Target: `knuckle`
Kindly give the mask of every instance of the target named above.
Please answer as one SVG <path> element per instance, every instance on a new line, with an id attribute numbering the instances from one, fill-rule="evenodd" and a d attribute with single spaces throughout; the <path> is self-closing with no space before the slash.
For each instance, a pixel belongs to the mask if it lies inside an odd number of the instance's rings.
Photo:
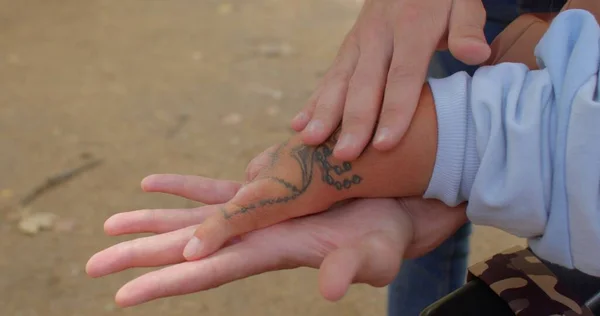
<path id="1" fill-rule="evenodd" d="M 256 178 L 260 171 L 262 166 L 258 164 L 259 163 L 253 161 L 252 163 L 247 166 L 246 171 L 246 182 L 250 182 L 254 180 Z"/>
<path id="2" fill-rule="evenodd" d="M 344 103 L 343 102 L 343 98 L 337 98 L 320 100 L 318 104 L 314 114 L 314 118 L 319 120 L 324 124 L 331 124 L 335 121 L 340 119 L 342 115 Z"/>
<path id="3" fill-rule="evenodd" d="M 309 98 L 304 107 L 297 113 L 299 114 L 303 112 L 306 114 L 310 113 L 310 112 L 314 107 L 315 103 L 318 99 L 319 95 L 319 91 L 315 91 Z"/>
<path id="4" fill-rule="evenodd" d="M 392 84 L 396 83 L 400 83 L 404 82 L 408 80 L 412 80 L 418 72 L 414 64 L 407 63 L 401 62 L 403 63 L 398 63 L 391 66 L 388 72 L 387 82 Z"/>
<path id="5" fill-rule="evenodd" d="M 449 15 L 450 5 L 449 0 L 442 4 L 438 1 L 423 1 L 409 0 L 400 6 L 396 19 L 400 22 L 400 31 L 405 32 L 413 32 L 414 28 L 418 28 L 425 37 L 430 37 L 439 30 L 440 26 L 445 26 Z"/>
<path id="6" fill-rule="evenodd" d="M 357 31 L 356 33 L 356 28 L 354 28 L 348 32 L 343 41 L 338 51 L 337 56 L 338 58 L 344 55 L 347 51 L 349 49 L 356 47 L 359 41 L 359 37 Z"/>
<path id="7" fill-rule="evenodd" d="M 462 20 L 462 23 L 459 24 L 464 28 L 469 29 L 473 29 L 478 31 L 482 31 L 486 21 L 486 14 L 484 10 L 482 14 L 475 14 L 470 17 L 470 18 Z"/>
<path id="8" fill-rule="evenodd" d="M 427 10 L 423 6 L 423 5 L 416 1 L 409 1 L 401 6 L 399 13 L 400 17 L 400 22 L 406 24 L 421 23 L 424 14 L 427 14 Z"/>
<path id="9" fill-rule="evenodd" d="M 454 38 L 473 37 L 480 37 L 484 38 L 483 31 L 483 23 L 479 23 L 479 21 L 474 21 L 472 20 L 468 22 L 466 21 L 462 23 L 458 24 L 451 29 L 449 36 L 452 40 Z"/>
<path id="10" fill-rule="evenodd" d="M 328 81 L 332 83 L 333 84 L 338 84 L 341 82 L 348 82 L 352 75 L 353 74 L 349 71 L 345 69 L 341 69 L 341 67 L 335 67 L 337 68 L 331 70 L 328 77 Z"/>
<path id="11" fill-rule="evenodd" d="M 153 296 L 157 297 L 166 297 L 170 295 L 171 293 L 170 289 L 164 282 L 159 279 L 157 279 L 153 284 Z"/>
<path id="12" fill-rule="evenodd" d="M 330 102 L 322 102 L 317 104 L 317 111 L 315 111 L 314 118 L 322 120 L 329 120 L 333 113 L 338 107 L 336 103 Z"/>
<path id="13" fill-rule="evenodd" d="M 223 192 L 221 196 L 226 197 L 221 199 L 221 201 L 223 200 L 227 200 L 234 196 L 238 191 L 240 187 L 239 184 L 230 182 L 220 182 L 220 184 L 217 188 L 218 192 Z"/>
<path id="14" fill-rule="evenodd" d="M 145 209 L 141 210 L 134 211 L 132 218 L 135 223 L 133 227 L 137 230 L 149 229 L 150 227 L 155 228 L 156 224 L 161 222 L 158 216 L 158 210 L 152 209 Z"/>
<path id="15" fill-rule="evenodd" d="M 427 21 L 433 21 L 437 20 L 438 14 L 443 13 L 449 9 L 450 2 L 448 1 L 442 4 L 440 1 L 430 1 L 408 0 L 401 4 L 398 10 L 399 19 L 402 24 L 409 25 L 413 24 L 420 25 Z"/>
<path id="16" fill-rule="evenodd" d="M 360 105 L 360 107 L 355 107 L 347 108 L 344 114 L 344 124 L 348 123 L 351 124 L 359 124 L 374 121 L 378 114 L 380 107 L 380 102 L 369 102 Z"/>
<path id="17" fill-rule="evenodd" d="M 119 249 L 118 254 L 128 261 L 135 262 L 141 257 L 140 253 L 140 249 L 142 249 L 144 240 L 140 239 L 137 239 L 119 244 L 117 249 Z"/>
<path id="18" fill-rule="evenodd" d="M 387 13 L 385 10 L 378 10 L 378 12 L 370 14 L 370 17 L 361 23 L 359 27 L 357 27 L 354 37 L 354 41 L 359 44 L 360 49 L 363 50 L 365 45 L 368 45 L 377 42 L 382 42 L 386 34 L 393 29 L 391 24 L 389 22 L 388 24 Z"/>
<path id="19" fill-rule="evenodd" d="M 152 225 L 161 222 L 159 218 L 159 211 L 154 209 L 150 209 L 152 210 L 145 210 L 143 214 L 145 214 L 143 216 L 145 217 L 143 223 L 149 224 Z"/>
<path id="20" fill-rule="evenodd" d="M 365 72 L 358 73 L 357 71 L 350 79 L 348 83 L 349 92 L 350 94 L 355 91 L 360 90 L 373 85 L 374 80 L 374 76 L 371 75 Z"/>
<path id="21" fill-rule="evenodd" d="M 344 115 L 343 125 L 350 128 L 363 125 L 367 125 L 368 123 L 365 119 L 365 112 L 369 113 L 368 112 L 368 111 L 357 110 L 353 110 L 351 111 L 347 111 Z"/>
<path id="22" fill-rule="evenodd" d="M 362 39 L 365 40 L 365 44 L 372 43 L 379 43 L 378 47 L 379 46 L 383 46 L 384 35 L 388 33 L 391 29 L 389 24 L 381 22 L 376 22 L 378 23 L 374 23 L 364 30 L 363 37 Z"/>
<path id="23" fill-rule="evenodd" d="M 368 90 L 373 98 L 377 96 L 382 92 L 385 81 L 386 68 L 382 67 L 374 69 L 375 68 L 369 68 L 359 65 L 359 66 L 355 73 L 353 74 L 348 83 L 348 97 L 351 98 L 357 94 L 361 91 Z"/>
<path id="24" fill-rule="evenodd" d="M 262 228 L 260 224 L 260 216 L 256 216 L 248 213 L 238 213 L 230 220 L 222 223 L 222 229 L 225 229 L 230 237 L 234 237 L 239 236 L 252 231 Z M 237 209 L 243 209 L 241 207 Z M 259 212 L 262 210 L 256 210 Z"/>
<path id="25" fill-rule="evenodd" d="M 223 265 L 218 265 L 213 262 L 210 264 L 206 265 L 206 271 L 208 272 L 207 274 L 216 279 L 220 277 L 222 275 L 223 271 Z M 208 287 L 213 288 L 215 288 L 219 286 L 216 284 L 212 284 Z"/>
<path id="26" fill-rule="evenodd" d="M 450 19 L 458 25 L 473 25 L 481 27 L 485 24 L 487 13 L 481 1 L 477 0 L 471 0 L 467 1 L 460 1 L 456 4 L 460 7 L 453 8 L 453 12 L 451 14 L 452 18 Z"/>
<path id="27" fill-rule="evenodd" d="M 395 117 L 400 117 L 400 116 L 402 112 L 402 107 L 398 105 L 400 104 L 394 103 L 388 103 L 382 108 L 381 115 L 382 119 L 386 118 L 384 117 L 390 117 L 386 120 L 397 118 Z"/>

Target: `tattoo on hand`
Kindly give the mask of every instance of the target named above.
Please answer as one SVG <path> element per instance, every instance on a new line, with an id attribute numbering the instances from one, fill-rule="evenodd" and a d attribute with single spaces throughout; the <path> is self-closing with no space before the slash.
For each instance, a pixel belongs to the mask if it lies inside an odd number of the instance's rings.
<path id="1" fill-rule="evenodd" d="M 271 169 L 278 163 L 282 155 L 287 154 L 294 158 L 298 164 L 299 169 L 301 173 L 301 180 L 297 185 L 285 179 L 277 177 L 266 177 L 264 180 L 277 182 L 286 188 L 288 193 L 282 196 L 260 200 L 256 203 L 245 205 L 233 211 L 220 208 L 224 218 L 228 219 L 236 215 L 245 213 L 263 206 L 286 203 L 297 198 L 306 192 L 312 182 L 315 165 L 319 169 L 322 181 L 338 190 L 342 190 L 349 189 L 353 186 L 360 184 L 363 180 L 361 176 L 354 174 L 344 177 L 352 171 L 352 164 L 349 162 L 344 162 L 340 165 L 331 162 L 331 158 L 335 144 L 337 143 L 339 133 L 339 129 L 324 143 L 317 146 L 311 146 L 301 145 L 291 148 L 289 152 L 285 152 L 286 142 L 280 145 L 271 155 L 271 160 L 268 168 Z"/>

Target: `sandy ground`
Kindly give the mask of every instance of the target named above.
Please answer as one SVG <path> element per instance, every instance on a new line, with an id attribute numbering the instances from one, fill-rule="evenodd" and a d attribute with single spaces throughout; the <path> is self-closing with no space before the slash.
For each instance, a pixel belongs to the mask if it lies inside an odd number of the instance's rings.
<path id="1" fill-rule="evenodd" d="M 304 269 L 261 275 L 199 294 L 162 300 L 122 311 L 113 304 L 113 296 L 118 287 L 142 271 L 129 271 L 95 281 L 84 275 L 83 266 L 91 254 L 124 238 L 108 238 L 102 232 L 102 222 L 113 213 L 147 207 L 187 207 L 192 203 L 162 195 L 143 194 L 138 181 L 150 173 L 173 172 L 239 179 L 249 158 L 289 135 L 288 120 L 301 106 L 332 59 L 343 36 L 360 8 L 354 0 L 312 0 L 198 1 L 184 0 L 162 1 L 0 0 L 0 197 L 0 316 L 138 315 L 385 315 L 385 290 L 356 285 L 340 303 L 327 303 L 318 295 L 315 270 Z M 12 205 L 48 177 L 79 165 L 83 157 L 101 157 L 105 163 L 34 200 L 28 212 L 48 212 L 60 217 L 53 230 L 27 235 L 20 230 Z M 493 229 L 476 229 L 472 260 L 478 260 L 518 241 Z"/>

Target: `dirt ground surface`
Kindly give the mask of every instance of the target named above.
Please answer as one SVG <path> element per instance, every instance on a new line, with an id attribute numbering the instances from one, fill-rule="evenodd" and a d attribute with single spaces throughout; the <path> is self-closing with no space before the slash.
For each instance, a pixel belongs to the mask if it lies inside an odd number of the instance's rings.
<path id="1" fill-rule="evenodd" d="M 144 271 L 135 270 L 100 279 L 91 279 L 84 274 L 85 261 L 96 251 L 127 238 L 111 238 L 103 235 L 102 222 L 114 213 L 142 208 L 190 207 L 192 203 L 165 195 L 141 193 L 138 182 L 147 174 L 168 172 L 240 179 L 251 157 L 290 135 L 289 119 L 305 103 L 318 79 L 328 67 L 345 32 L 350 28 L 361 5 L 354 0 L 302 0 L 160 1 L 0 0 L 0 203 L 0 316 L 138 315 L 385 315 L 385 290 L 356 285 L 340 303 L 328 303 L 318 295 L 316 271 L 307 269 L 265 274 L 194 295 L 165 299 L 128 309 L 116 308 L 112 298 L 119 286 Z M 17 201 L 49 177 L 79 165 L 87 157 L 104 159 L 104 163 L 38 197 L 26 210 L 14 208 Z M 472 262 L 521 241 L 494 230 L 477 228 L 473 241 Z M 18 226 L 22 219 L 39 212 L 57 215 L 50 230 L 26 234 L 31 228 Z"/>

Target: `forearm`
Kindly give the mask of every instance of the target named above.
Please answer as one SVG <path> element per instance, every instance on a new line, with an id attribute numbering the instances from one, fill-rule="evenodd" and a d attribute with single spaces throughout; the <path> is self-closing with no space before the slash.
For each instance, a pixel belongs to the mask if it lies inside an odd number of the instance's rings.
<path id="1" fill-rule="evenodd" d="M 337 139 L 337 133 L 320 146 L 307 146 L 303 144 L 298 133 L 282 144 L 271 156 L 271 163 L 259 173 L 253 182 L 269 181 L 280 183 L 278 195 L 282 197 L 282 201 L 302 203 L 304 198 L 311 199 L 311 203 L 319 202 L 324 207 L 341 200 L 357 197 L 398 197 L 422 195 L 427 188 L 435 162 L 437 138 L 437 126 L 435 108 L 429 86 L 424 84 L 419 102 L 411 124 L 401 143 L 392 150 L 384 152 L 369 146 L 356 161 L 348 162 L 337 160 L 331 155 Z M 273 186 L 271 190 L 275 191 L 277 186 Z"/>
<path id="2" fill-rule="evenodd" d="M 534 252 L 549 261 L 599 276 L 600 212 L 598 181 L 600 177 L 600 149 L 596 145 L 600 136 L 600 109 L 597 98 L 600 49 L 599 44 L 600 30 L 594 17 L 587 12 L 574 10 L 560 13 L 535 49 L 541 70 L 531 71 L 523 65 L 506 63 L 479 69 L 472 78 L 463 73 L 430 82 L 435 100 L 439 134 L 436 164 L 425 197 L 439 199 L 451 205 L 468 199 L 468 217 L 474 224 L 493 226 L 522 237 L 527 237 Z"/>
<path id="3" fill-rule="evenodd" d="M 438 137 L 436 114 L 435 106 L 429 85 L 425 84 L 422 89 L 417 107 L 409 128 L 399 144 L 389 151 L 377 150 L 370 145 L 356 161 L 352 162 L 353 170 L 363 178 L 361 185 L 351 188 L 346 192 L 342 191 L 344 197 L 394 197 L 421 196 L 427 188 L 432 174 L 435 163 Z"/>

